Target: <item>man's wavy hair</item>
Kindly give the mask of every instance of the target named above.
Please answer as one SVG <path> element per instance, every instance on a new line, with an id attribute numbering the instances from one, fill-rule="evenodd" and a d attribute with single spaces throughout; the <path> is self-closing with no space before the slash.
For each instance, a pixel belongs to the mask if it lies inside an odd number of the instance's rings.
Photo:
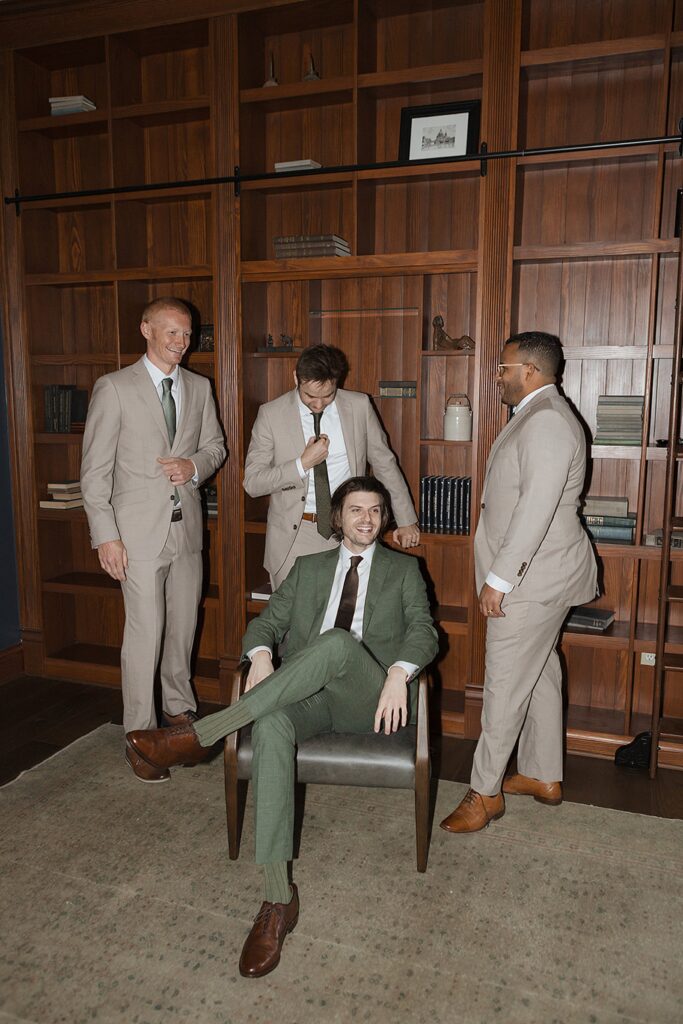
<path id="1" fill-rule="evenodd" d="M 341 515 L 345 500 L 349 495 L 359 492 L 373 493 L 379 495 L 382 500 L 382 519 L 380 531 L 380 535 L 386 530 L 390 517 L 391 503 L 389 493 L 382 483 L 374 477 L 365 475 L 353 477 L 346 481 L 337 488 L 331 498 L 330 525 L 334 535 L 340 542 L 343 538 Z"/>

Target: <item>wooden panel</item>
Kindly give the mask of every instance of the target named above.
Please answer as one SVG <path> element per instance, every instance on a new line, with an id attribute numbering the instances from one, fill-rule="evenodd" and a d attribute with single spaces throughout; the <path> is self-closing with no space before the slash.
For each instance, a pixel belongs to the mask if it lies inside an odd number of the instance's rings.
<path id="1" fill-rule="evenodd" d="M 560 648 L 566 676 L 566 683 L 569 703 L 593 709 L 605 708 L 625 711 L 629 657 L 627 652 L 579 646 L 562 642 Z"/>
<path id="2" fill-rule="evenodd" d="M 26 273 L 85 273 L 89 271 L 113 269 L 114 263 L 111 226 L 111 207 L 107 205 L 77 206 L 71 209 L 50 210 L 29 208 L 23 211 L 22 217 Z"/>
<path id="3" fill-rule="evenodd" d="M 608 4 L 601 0 L 524 0 L 522 45 L 523 49 L 537 49 L 633 36 L 638 36 L 667 31 L 669 27 L 669 0 L 612 0 Z"/>
<path id="4" fill-rule="evenodd" d="M 112 355 L 116 352 L 114 291 L 112 287 L 95 285 L 80 287 L 35 287 L 26 290 L 27 327 L 30 350 L 33 355 L 61 353 L 74 355 L 78 353 L 107 354 Z"/>
<path id="5" fill-rule="evenodd" d="M 242 248 L 245 259 L 274 259 L 273 238 L 279 236 L 306 234 L 337 234 L 352 244 L 354 235 L 353 191 L 350 186 L 342 188 L 332 186 L 306 189 L 293 193 L 290 189 L 282 192 L 244 193 L 242 204 Z M 327 261 L 333 261 L 335 257 L 329 257 Z"/>
<path id="6" fill-rule="evenodd" d="M 373 46 L 364 48 L 360 71 L 383 71 L 444 63 L 483 55 L 483 2 L 469 3 L 413 2 L 409 4 L 400 0 L 380 0 L 372 5 L 361 5 L 366 21 L 361 22 L 360 33 L 372 33 Z"/>
<path id="7" fill-rule="evenodd" d="M 208 26 L 206 21 L 166 26 L 162 31 L 127 33 L 111 38 L 112 102 L 115 106 L 164 100 L 201 97 L 207 95 L 210 67 L 208 56 Z"/>
<path id="8" fill-rule="evenodd" d="M 212 231 L 211 204 L 208 197 L 183 201 L 157 199 L 150 201 L 120 202 L 116 204 L 117 265 L 121 267 L 210 266 L 212 258 Z"/>
<path id="9" fill-rule="evenodd" d="M 111 183 L 109 139 L 102 124 L 97 123 L 91 126 L 85 125 L 81 128 L 65 128 L 62 135 L 51 135 L 34 132 L 21 133 L 19 139 L 19 183 L 22 193 L 29 194 L 67 192 L 108 187 Z"/>
<path id="10" fill-rule="evenodd" d="M 424 439 L 444 439 L 444 417 L 447 401 L 451 394 L 467 394 L 472 405 L 474 398 L 474 375 L 475 363 L 474 356 L 431 356 L 422 360 L 422 411 L 420 436 Z"/>

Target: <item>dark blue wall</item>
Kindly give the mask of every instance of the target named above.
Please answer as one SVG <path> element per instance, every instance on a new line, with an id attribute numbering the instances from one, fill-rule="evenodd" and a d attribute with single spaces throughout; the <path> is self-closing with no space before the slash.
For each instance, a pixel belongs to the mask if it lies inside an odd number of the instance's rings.
<path id="1" fill-rule="evenodd" d="M 2 328 L 0 323 L 0 651 L 19 643 L 19 617 L 16 561 L 10 476 L 7 410 L 4 369 Z"/>

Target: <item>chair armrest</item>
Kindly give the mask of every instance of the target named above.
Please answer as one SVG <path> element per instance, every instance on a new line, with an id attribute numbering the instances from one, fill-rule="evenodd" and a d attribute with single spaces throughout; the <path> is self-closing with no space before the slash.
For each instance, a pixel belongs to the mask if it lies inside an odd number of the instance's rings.
<path id="1" fill-rule="evenodd" d="M 429 752 L 429 720 L 428 697 L 428 685 L 427 674 L 424 669 L 420 674 L 418 680 L 416 739 L 416 759 L 415 763 L 416 777 L 426 772 L 428 779 L 431 773 L 431 766 Z"/>
<path id="2" fill-rule="evenodd" d="M 232 705 L 238 701 L 244 690 L 249 667 L 247 662 L 237 668 L 233 673 L 233 678 L 230 703 Z M 226 766 L 230 760 L 236 769 L 236 764 L 237 752 L 239 745 L 240 730 L 237 730 L 225 737 L 224 744 L 224 755 Z"/>

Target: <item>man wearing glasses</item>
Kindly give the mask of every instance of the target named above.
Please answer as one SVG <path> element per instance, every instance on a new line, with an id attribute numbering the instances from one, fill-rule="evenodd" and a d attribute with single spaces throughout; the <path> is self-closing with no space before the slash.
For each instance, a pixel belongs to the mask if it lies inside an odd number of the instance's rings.
<path id="1" fill-rule="evenodd" d="M 562 348 L 558 338 L 540 331 L 513 335 L 504 345 L 496 379 L 502 402 L 515 413 L 492 446 L 488 460 L 475 539 L 475 573 L 481 613 L 487 618 L 487 629 L 482 731 L 474 756 L 470 789 L 458 807 L 440 824 L 447 832 L 466 833 L 480 830 L 505 813 L 504 793 L 531 796 L 544 804 L 557 805 L 562 801 L 563 738 L 562 723 L 562 676 L 556 645 L 563 621 L 571 606 L 591 601 L 597 594 L 597 569 L 591 545 L 578 517 L 579 499 L 584 486 L 586 451 L 585 434 L 566 400 L 559 393 L 555 384 L 562 361 Z M 507 765 L 518 738 L 517 773 L 504 778 Z"/>

